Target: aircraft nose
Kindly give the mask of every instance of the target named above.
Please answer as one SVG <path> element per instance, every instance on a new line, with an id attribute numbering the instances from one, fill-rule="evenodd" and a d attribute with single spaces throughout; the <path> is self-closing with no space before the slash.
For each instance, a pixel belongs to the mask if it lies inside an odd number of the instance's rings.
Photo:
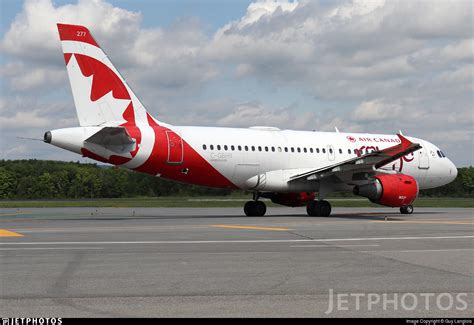
<path id="1" fill-rule="evenodd" d="M 449 175 L 448 177 L 450 180 L 450 182 L 456 179 L 457 175 L 458 175 L 458 171 L 454 163 L 449 160 L 448 159 L 449 164 L 448 162 Z"/>

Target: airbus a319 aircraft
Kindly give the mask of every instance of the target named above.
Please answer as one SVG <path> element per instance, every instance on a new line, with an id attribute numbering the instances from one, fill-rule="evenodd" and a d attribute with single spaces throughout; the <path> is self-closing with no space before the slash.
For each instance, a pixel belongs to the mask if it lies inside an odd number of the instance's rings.
<path id="1" fill-rule="evenodd" d="M 245 204 L 244 211 L 247 216 L 263 216 L 266 212 L 266 204 L 259 198 L 269 198 L 272 202 L 290 207 L 305 206 L 309 216 L 330 216 L 331 204 L 324 199 L 332 192 L 349 191 L 384 206 L 399 207 L 402 214 L 411 214 L 414 210 L 412 204 L 417 197 L 420 189 L 427 189 L 445 185 L 457 177 L 457 169 L 438 147 L 428 141 L 402 135 L 345 133 L 341 132 L 317 132 L 282 130 L 274 127 L 258 126 L 247 128 L 230 128 L 187 126 L 173 126 L 152 117 L 100 47 L 86 27 L 66 24 L 57 24 L 80 127 L 48 130 L 43 137 L 45 142 L 95 160 L 140 172 L 180 182 L 218 188 L 242 189 L 253 193 L 253 199 Z"/>

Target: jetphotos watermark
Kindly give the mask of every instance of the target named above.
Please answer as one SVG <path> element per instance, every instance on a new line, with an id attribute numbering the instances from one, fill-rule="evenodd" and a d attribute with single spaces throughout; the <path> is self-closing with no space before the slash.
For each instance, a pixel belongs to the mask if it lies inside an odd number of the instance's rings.
<path id="1" fill-rule="evenodd" d="M 444 311 L 465 311 L 469 308 L 468 301 L 468 293 L 375 293 L 335 293 L 333 289 L 329 289 L 328 308 L 324 314 L 330 314 L 334 312 L 347 311 L 370 311 L 374 310 L 393 311 L 431 311 L 435 310 Z"/>

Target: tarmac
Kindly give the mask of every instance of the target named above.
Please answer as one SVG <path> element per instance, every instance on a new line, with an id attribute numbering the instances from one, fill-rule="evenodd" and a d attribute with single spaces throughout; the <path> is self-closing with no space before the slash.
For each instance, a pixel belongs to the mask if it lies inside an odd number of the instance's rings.
<path id="1" fill-rule="evenodd" d="M 474 209 L 417 208 L 413 215 L 400 215 L 397 209 L 381 208 L 334 208 L 330 218 L 307 216 L 304 208 L 269 208 L 265 217 L 245 217 L 240 208 L 21 208 L 0 210 L 0 317 L 417 317 L 474 317 Z"/>

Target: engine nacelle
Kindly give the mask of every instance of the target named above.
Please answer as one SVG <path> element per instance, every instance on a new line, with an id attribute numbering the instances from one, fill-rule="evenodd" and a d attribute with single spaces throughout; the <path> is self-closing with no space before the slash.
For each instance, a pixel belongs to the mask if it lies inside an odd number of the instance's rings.
<path id="1" fill-rule="evenodd" d="M 418 197 L 418 185 L 415 179 L 411 176 L 400 174 L 396 175 L 381 175 L 375 176 L 373 182 L 363 185 L 354 187 L 354 194 L 368 198 L 371 201 L 378 204 L 391 207 L 401 207 L 409 205 Z"/>
<path id="2" fill-rule="evenodd" d="M 270 193 L 261 195 L 264 197 L 270 198 L 273 203 L 291 207 L 305 206 L 309 202 L 315 199 L 315 192 L 301 192 L 299 193 Z"/>

